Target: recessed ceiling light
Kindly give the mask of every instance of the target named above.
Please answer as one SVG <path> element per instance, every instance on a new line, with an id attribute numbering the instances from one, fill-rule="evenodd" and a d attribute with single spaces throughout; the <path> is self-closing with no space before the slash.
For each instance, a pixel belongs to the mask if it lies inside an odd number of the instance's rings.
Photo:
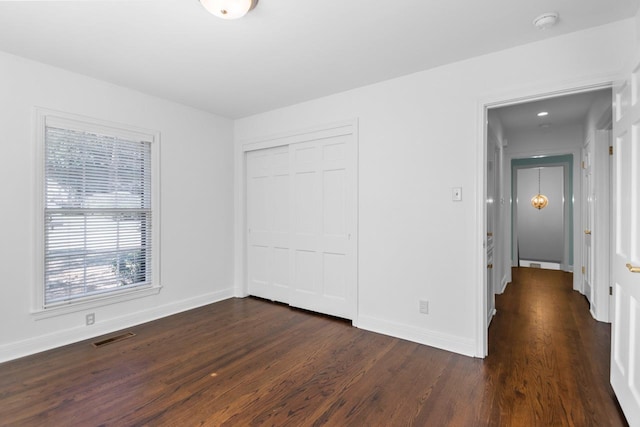
<path id="1" fill-rule="evenodd" d="M 543 117 L 548 115 L 549 113 L 545 111 L 541 111 L 543 112 L 540 112 L 536 115 L 539 117 Z"/>

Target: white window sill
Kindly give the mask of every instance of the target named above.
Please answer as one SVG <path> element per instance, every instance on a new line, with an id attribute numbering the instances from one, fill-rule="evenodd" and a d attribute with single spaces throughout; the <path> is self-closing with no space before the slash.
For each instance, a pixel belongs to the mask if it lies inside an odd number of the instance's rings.
<path id="1" fill-rule="evenodd" d="M 153 286 L 140 289 L 134 289 L 115 294 L 107 295 L 101 295 L 87 300 L 79 301 L 69 301 L 68 303 L 45 308 L 34 309 L 31 313 L 35 320 L 40 320 L 59 316 L 113 304 L 159 294 L 162 286 Z"/>

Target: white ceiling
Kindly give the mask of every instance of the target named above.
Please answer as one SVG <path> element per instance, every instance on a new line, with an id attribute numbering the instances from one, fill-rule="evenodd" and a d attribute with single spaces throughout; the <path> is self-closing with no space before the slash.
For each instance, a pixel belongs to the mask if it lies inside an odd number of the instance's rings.
<path id="1" fill-rule="evenodd" d="M 197 0 L 73 0 L 69 1 L 0 1 L 0 50 L 33 59 L 182 103 L 230 118 L 237 118 L 312 99 L 467 58 L 634 16 L 639 0 L 397 0 L 261 0 L 256 8 L 241 20 L 225 21 L 207 13 Z M 532 26 L 532 19 L 546 11 L 558 11 L 561 17 L 560 24 L 551 30 L 539 31 Z"/>
<path id="2" fill-rule="evenodd" d="M 519 132 L 553 128 L 568 125 L 584 125 L 590 106 L 599 100 L 605 98 L 611 103 L 612 89 L 601 89 L 599 90 L 586 92 L 550 98 L 492 109 L 488 113 L 497 115 L 507 136 L 512 135 Z M 538 118 L 537 114 L 543 111 L 550 113 L 546 116 Z"/>

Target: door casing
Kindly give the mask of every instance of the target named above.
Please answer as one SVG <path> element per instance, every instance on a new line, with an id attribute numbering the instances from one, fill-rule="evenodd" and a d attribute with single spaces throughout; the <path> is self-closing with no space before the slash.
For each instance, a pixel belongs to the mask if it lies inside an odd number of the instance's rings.
<path id="1" fill-rule="evenodd" d="M 486 210 L 487 184 L 487 152 L 488 110 L 492 108 L 507 106 L 549 98 L 603 89 L 611 88 L 615 81 L 619 79 L 619 74 L 609 74 L 611 75 L 589 76 L 578 78 L 571 82 L 563 82 L 551 83 L 536 88 L 520 89 L 510 92 L 491 95 L 478 101 L 477 106 L 478 128 L 477 132 L 478 138 L 476 156 L 477 174 L 476 178 L 477 188 L 476 209 L 478 213 L 476 227 L 476 256 L 475 265 L 476 277 L 481 278 L 475 290 L 476 316 L 475 342 L 476 346 L 475 357 L 484 358 L 488 353 L 488 337 L 487 306 L 486 244 L 486 222 L 487 214 Z M 574 243 L 574 249 L 578 248 L 579 253 L 574 253 L 574 259 L 582 259 L 581 246 Z M 580 153 L 578 149 L 573 158 L 580 158 Z M 575 227 L 582 227 L 581 221 L 576 221 Z M 578 272 L 579 277 L 573 281 L 582 281 L 582 275 Z M 511 277 L 510 270 L 507 274 L 509 281 Z M 535 156 L 540 153 L 530 153 Z M 511 265 L 506 262 L 502 265 Z M 509 165 L 509 160 L 504 162 Z"/>

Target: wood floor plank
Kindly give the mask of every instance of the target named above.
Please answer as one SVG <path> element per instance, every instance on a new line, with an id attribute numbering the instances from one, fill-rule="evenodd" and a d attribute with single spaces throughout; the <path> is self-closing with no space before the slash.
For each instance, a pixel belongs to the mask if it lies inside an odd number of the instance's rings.
<path id="1" fill-rule="evenodd" d="M 572 290 L 571 274 L 535 269 L 514 269 L 512 282 L 504 294 L 496 297 L 497 312 L 489 331 L 489 356 L 482 361 L 418 344 L 353 328 L 346 321 L 295 309 L 254 298 L 232 299 L 130 328 L 137 336 L 96 349 L 90 344 L 98 338 L 0 364 L 0 426 L 152 426 L 195 425 L 218 426 L 542 426 L 627 426 L 609 383 L 610 326 L 593 320 L 584 297 Z"/>

